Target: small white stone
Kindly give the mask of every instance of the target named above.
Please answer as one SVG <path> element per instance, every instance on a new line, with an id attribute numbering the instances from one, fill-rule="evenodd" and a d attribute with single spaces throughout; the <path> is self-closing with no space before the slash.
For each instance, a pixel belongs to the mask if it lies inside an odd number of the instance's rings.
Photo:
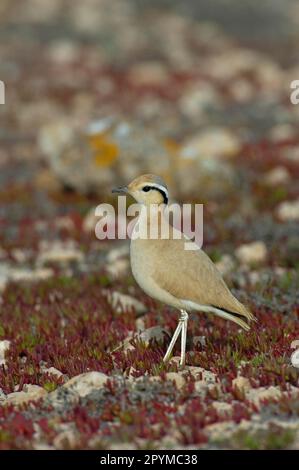
<path id="1" fill-rule="evenodd" d="M 94 390 L 103 388 L 108 381 L 109 377 L 103 373 L 95 371 L 91 371 L 93 372 L 89 372 L 81 374 L 72 378 L 62 386 L 62 388 L 69 389 L 81 397 L 84 397 L 90 393 Z"/>
<path id="2" fill-rule="evenodd" d="M 10 341 L 8 340 L 1 340 L 0 343 L 0 365 L 5 365 L 5 354 L 8 349 L 9 349 L 10 345 Z"/>
<path id="3" fill-rule="evenodd" d="M 252 388 L 250 382 L 248 378 L 241 376 L 239 376 L 234 379 L 233 379 L 232 383 L 233 387 L 245 392 L 246 391 L 250 390 Z"/>
<path id="4" fill-rule="evenodd" d="M 43 373 L 46 373 L 55 376 L 59 378 L 63 376 L 64 374 L 60 371 L 54 367 L 47 368 L 43 368 L 43 366 L 41 369 Z"/>
<path id="5" fill-rule="evenodd" d="M 184 378 L 181 374 L 174 372 L 170 372 L 166 373 L 166 379 L 170 381 L 174 381 L 176 386 L 179 390 L 183 388 L 186 382 Z"/>
<path id="6" fill-rule="evenodd" d="M 182 157 L 204 160 L 209 159 L 219 159 L 233 157 L 240 151 L 240 142 L 236 135 L 224 128 L 215 128 L 203 131 L 189 139 L 183 146 L 181 151 Z"/>
<path id="7" fill-rule="evenodd" d="M 53 444 L 55 448 L 60 450 L 65 449 L 73 449 L 76 445 L 78 442 L 78 438 L 79 436 L 78 431 L 70 429 L 60 432 L 55 438 L 54 437 Z"/>
<path id="8" fill-rule="evenodd" d="M 42 387 L 35 385 L 25 384 L 22 391 L 18 392 L 15 392 L 8 394 L 6 400 L 1 403 L 7 405 L 5 404 L 21 405 L 28 402 L 33 401 L 39 400 L 47 395 L 47 391 Z"/>
<path id="9" fill-rule="evenodd" d="M 107 299 L 109 303 L 118 315 L 119 314 L 132 310 L 139 314 L 143 313 L 147 310 L 143 303 L 136 299 L 128 295 L 123 294 L 117 291 L 110 292 L 106 290 L 102 292 L 107 295 Z"/>
<path id="10" fill-rule="evenodd" d="M 38 268 L 33 270 L 24 268 L 11 268 L 9 276 L 10 280 L 14 281 L 15 282 L 22 282 L 20 281 L 29 282 L 35 282 L 48 279 L 54 275 L 54 273 L 52 269 L 48 268 Z"/>
<path id="11" fill-rule="evenodd" d="M 274 186 L 282 184 L 287 184 L 290 179 L 290 175 L 288 171 L 285 167 L 281 166 L 277 166 L 271 170 L 267 173 L 266 174 L 264 180 L 266 184 L 270 186 Z"/>
<path id="12" fill-rule="evenodd" d="M 84 255 L 76 246 L 72 241 L 66 242 L 56 241 L 52 243 L 42 242 L 40 245 L 40 253 L 37 260 L 37 265 L 42 266 L 49 264 L 49 263 L 65 265 L 75 262 L 78 263 L 84 261 Z"/>
<path id="13" fill-rule="evenodd" d="M 246 244 L 242 245 L 237 249 L 235 253 L 238 259 L 241 263 L 248 264 L 252 264 L 261 263 L 265 261 L 267 256 L 267 248 L 263 241 L 256 241 Z"/>
<path id="14" fill-rule="evenodd" d="M 232 410 L 232 404 L 225 402 L 220 401 L 216 401 L 212 403 L 212 405 L 216 410 L 219 414 L 219 415 L 224 417 L 225 416 L 229 414 Z"/>
<path id="15" fill-rule="evenodd" d="M 299 198 L 298 200 L 292 201 L 286 201 L 279 204 L 276 211 L 277 215 L 281 221 L 292 221 L 299 220 Z"/>

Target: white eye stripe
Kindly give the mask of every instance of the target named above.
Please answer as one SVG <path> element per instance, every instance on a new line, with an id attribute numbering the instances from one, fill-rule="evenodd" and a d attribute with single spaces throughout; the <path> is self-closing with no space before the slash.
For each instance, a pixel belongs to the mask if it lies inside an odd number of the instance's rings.
<path id="1" fill-rule="evenodd" d="M 155 183 L 153 184 L 149 184 L 145 185 L 148 186 L 154 189 L 156 188 L 157 189 L 164 192 L 167 197 L 168 197 L 168 190 L 165 188 L 166 187 Z"/>

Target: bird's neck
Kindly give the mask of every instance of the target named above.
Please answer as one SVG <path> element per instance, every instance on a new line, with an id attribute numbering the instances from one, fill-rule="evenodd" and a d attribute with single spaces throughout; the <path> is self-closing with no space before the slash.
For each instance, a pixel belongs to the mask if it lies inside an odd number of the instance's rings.
<path id="1" fill-rule="evenodd" d="M 142 237 L 151 239 L 160 238 L 166 238 L 162 236 L 166 229 L 167 233 L 170 227 L 167 219 L 164 215 L 166 205 L 162 204 L 152 204 L 150 205 L 141 205 L 139 214 L 137 222 L 134 228 L 135 236 L 139 235 L 141 239 Z"/>

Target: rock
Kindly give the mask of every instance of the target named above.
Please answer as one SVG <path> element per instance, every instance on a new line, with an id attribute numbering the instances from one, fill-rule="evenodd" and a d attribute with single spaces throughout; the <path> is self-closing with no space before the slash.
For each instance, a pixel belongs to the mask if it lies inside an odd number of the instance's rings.
<path id="1" fill-rule="evenodd" d="M 5 354 L 8 349 L 9 349 L 10 345 L 10 341 L 8 340 L 1 340 L 0 343 L 0 366 L 3 365 L 5 365 Z"/>
<path id="2" fill-rule="evenodd" d="M 11 268 L 9 274 L 9 279 L 15 282 L 20 282 L 24 281 L 31 282 L 35 282 L 48 279 L 54 275 L 54 273 L 52 269 L 46 268 L 37 268 L 33 270 L 25 268 Z"/>
<path id="3" fill-rule="evenodd" d="M 256 405 L 259 406 L 261 401 L 264 400 L 275 399 L 279 399 L 282 395 L 282 393 L 279 387 L 273 386 L 269 386 L 271 387 L 267 387 L 251 388 L 252 389 L 246 391 L 246 399 L 247 399 L 252 402 Z"/>
<path id="4" fill-rule="evenodd" d="M 130 265 L 129 260 L 125 259 L 118 259 L 111 264 L 106 267 L 107 271 L 113 280 L 116 280 L 121 278 L 128 274 L 130 267 Z"/>
<path id="5" fill-rule="evenodd" d="M 264 178 L 265 183 L 270 186 L 274 186 L 288 183 L 290 179 L 290 175 L 288 171 L 285 167 L 281 166 L 278 166 L 267 172 Z"/>
<path id="6" fill-rule="evenodd" d="M 166 373 L 166 379 L 170 381 L 173 381 L 178 389 L 181 390 L 184 386 L 186 382 L 184 378 L 180 373 L 173 372 L 170 372 Z"/>
<path id="7" fill-rule="evenodd" d="M 131 67 L 128 74 L 128 78 L 131 83 L 136 86 L 165 86 L 169 79 L 169 74 L 167 69 L 163 63 L 156 62 L 152 61 L 153 62 L 147 61 L 149 62 L 142 62 L 132 66 Z"/>
<path id="8" fill-rule="evenodd" d="M 70 450 L 75 448 L 79 441 L 79 435 L 78 431 L 70 429 L 60 432 L 53 440 L 53 444 L 55 448 L 55 449 L 64 450 Z"/>
<path id="9" fill-rule="evenodd" d="M 165 337 L 167 334 L 166 330 L 164 329 L 160 326 L 153 326 L 143 331 L 139 336 L 140 339 L 148 345 L 151 340 L 155 340 L 158 342 L 163 342 Z"/>
<path id="10" fill-rule="evenodd" d="M 196 347 L 196 346 L 200 345 L 204 348 L 206 345 L 206 336 L 194 336 L 192 341 L 194 346 Z"/>
<path id="11" fill-rule="evenodd" d="M 134 310 L 138 314 L 142 314 L 147 310 L 143 303 L 136 299 L 128 295 L 123 294 L 117 291 L 110 292 L 112 291 L 103 290 L 103 292 L 107 297 L 109 303 L 118 315 L 124 312 Z"/>
<path id="12" fill-rule="evenodd" d="M 68 40 L 57 40 L 52 42 L 49 46 L 48 51 L 49 59 L 54 62 L 56 62 L 60 65 L 64 65 L 64 64 L 73 62 L 77 59 L 79 59 L 78 55 L 80 51 L 77 45 L 72 42 Z"/>
<path id="13" fill-rule="evenodd" d="M 292 139 L 296 136 L 296 132 L 294 127 L 292 125 L 288 124 L 276 124 L 270 131 L 269 135 L 270 139 L 274 142 L 278 142 L 284 140 Z"/>
<path id="14" fill-rule="evenodd" d="M 5 405 L 10 404 L 17 405 L 21 405 L 25 403 L 27 403 L 31 401 L 35 401 L 45 397 L 47 395 L 47 391 L 42 387 L 35 385 L 26 384 L 23 386 L 23 390 L 19 392 L 15 392 L 8 394 L 6 399 L 4 403 Z"/>
<path id="15" fill-rule="evenodd" d="M 193 85 L 183 94 L 179 101 L 179 106 L 183 114 L 191 118 L 195 119 L 203 119 L 207 111 L 211 109 L 218 109 L 220 105 L 222 100 L 220 94 L 209 84 L 200 82 L 200 83 Z"/>
<path id="16" fill-rule="evenodd" d="M 203 398 L 205 398 L 208 392 L 208 384 L 203 380 L 199 380 L 194 383 L 194 389 L 196 393 L 197 394 Z"/>
<path id="17" fill-rule="evenodd" d="M 221 442 L 225 439 L 229 439 L 232 434 L 236 431 L 236 424 L 232 421 L 225 421 L 223 422 L 219 422 L 207 425 L 205 428 L 205 432 L 208 433 L 209 437 L 209 441 Z"/>
<path id="18" fill-rule="evenodd" d="M 248 80 L 244 78 L 238 78 L 234 80 L 233 80 L 229 86 L 229 90 L 234 100 L 240 103 L 245 103 L 253 99 L 255 94 L 255 89 L 253 84 Z"/>
<path id="19" fill-rule="evenodd" d="M 67 389 L 76 394 L 80 397 L 85 397 L 94 390 L 103 388 L 107 382 L 109 377 L 101 372 L 93 371 L 81 374 L 72 378 L 63 385 L 62 384 L 62 388 Z"/>
<path id="20" fill-rule="evenodd" d="M 135 324 L 137 331 L 141 331 L 145 330 L 145 322 L 144 317 L 140 317 L 136 319 Z"/>
<path id="21" fill-rule="evenodd" d="M 299 198 L 298 200 L 290 201 L 286 201 L 279 204 L 277 208 L 276 213 L 279 219 L 284 222 L 287 221 L 292 221 L 299 220 Z"/>
<path id="22" fill-rule="evenodd" d="M 107 255 L 106 262 L 107 268 L 106 266 L 107 271 L 112 278 L 116 279 L 120 278 L 128 274 L 130 268 L 129 257 L 129 244 L 126 243 L 120 247 L 115 249 L 110 250 Z"/>
<path id="23" fill-rule="evenodd" d="M 54 447 L 50 445 L 45 442 L 38 442 L 33 444 L 32 446 L 34 450 L 43 450 L 41 451 L 48 450 L 55 450 L 55 448 Z"/>
<path id="24" fill-rule="evenodd" d="M 57 241 L 50 243 L 43 241 L 40 245 L 40 253 L 37 259 L 37 265 L 44 266 L 49 264 L 68 265 L 72 263 L 79 263 L 84 260 L 84 256 L 82 252 L 78 250 L 73 242 L 65 242 Z"/>
<path id="25" fill-rule="evenodd" d="M 267 257 L 267 249 L 265 244 L 261 241 L 257 241 L 242 245 L 238 248 L 235 253 L 238 259 L 241 263 L 248 264 L 254 264 L 261 263 L 265 261 Z"/>
<path id="26" fill-rule="evenodd" d="M 64 374 L 60 371 L 54 367 L 47 368 L 42 366 L 41 371 L 44 373 L 58 377 L 58 378 L 63 377 Z"/>
<path id="27" fill-rule="evenodd" d="M 135 336 L 137 340 L 138 339 L 142 341 L 148 346 L 151 340 L 156 340 L 159 344 L 159 342 L 163 342 L 164 338 L 167 333 L 162 327 L 158 326 L 154 326 L 147 329 Z M 124 340 L 121 345 L 114 349 L 113 351 L 115 351 L 123 347 L 125 351 L 135 349 L 133 345 L 132 346 L 131 341 L 133 338 L 133 332 L 131 332 Z"/>
<path id="28" fill-rule="evenodd" d="M 298 164 L 299 160 L 299 145 L 292 147 L 288 147 L 283 150 L 281 154 L 283 158 L 292 163 L 294 163 Z"/>
<path id="29" fill-rule="evenodd" d="M 60 230 L 64 230 L 71 231 L 75 228 L 74 222 L 71 218 L 71 217 L 66 216 L 63 216 L 55 218 L 54 223 L 56 228 Z"/>
<path id="30" fill-rule="evenodd" d="M 55 274 L 52 269 L 44 268 L 40 268 L 38 267 L 34 269 L 24 268 L 17 268 L 13 267 L 9 264 L 3 262 L 0 267 L 0 292 L 4 291 L 9 281 L 20 282 L 36 282 L 47 279 Z"/>
<path id="31" fill-rule="evenodd" d="M 200 367 L 192 366 L 186 366 L 185 370 L 187 371 L 185 372 L 190 372 L 193 377 L 194 377 L 196 381 L 203 381 L 206 383 L 210 384 L 214 384 L 216 383 L 217 375 L 212 372 L 204 369 Z"/>
<path id="32" fill-rule="evenodd" d="M 121 246 L 117 248 L 112 249 L 108 252 L 106 262 L 107 260 L 107 264 L 108 264 L 112 263 L 121 258 L 126 257 L 128 258 L 129 256 L 130 251 L 129 244 L 126 243 Z"/>
<path id="33" fill-rule="evenodd" d="M 117 121 L 108 117 L 94 121 L 88 122 L 84 125 L 73 118 L 50 124 L 41 128 L 39 135 L 39 145 L 48 164 L 56 176 L 64 185 L 84 194 L 92 192 L 99 194 L 108 193 L 114 185 L 126 183 L 132 179 L 139 173 L 141 168 L 145 172 L 149 172 L 154 166 L 157 173 L 165 175 L 169 167 L 170 157 L 166 148 L 153 132 L 143 128 L 139 122 L 131 123 L 124 121 Z"/>
<path id="34" fill-rule="evenodd" d="M 239 376 L 234 379 L 233 379 L 232 383 L 233 387 L 245 392 L 251 389 L 252 388 L 250 382 L 248 378 L 241 376 Z"/>
<path id="35" fill-rule="evenodd" d="M 221 417 L 225 417 L 230 414 L 233 408 L 232 404 L 230 403 L 219 401 L 214 401 L 212 404 L 212 405 L 216 410 Z"/>
<path id="36" fill-rule="evenodd" d="M 217 159 L 230 158 L 235 156 L 240 151 L 241 145 L 239 140 L 235 134 L 224 128 L 210 128 L 204 131 L 203 131 L 189 139 L 183 146 L 181 151 L 182 157 L 189 158 L 194 158 L 202 160 Z"/>

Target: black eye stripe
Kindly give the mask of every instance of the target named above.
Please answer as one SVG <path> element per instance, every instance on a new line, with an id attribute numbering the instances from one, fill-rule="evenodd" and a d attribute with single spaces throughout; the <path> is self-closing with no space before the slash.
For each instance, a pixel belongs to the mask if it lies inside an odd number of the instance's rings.
<path id="1" fill-rule="evenodd" d="M 161 188 L 157 188 L 156 186 L 144 186 L 141 191 L 148 192 L 151 190 L 155 190 L 159 192 L 163 197 L 163 201 L 166 205 L 168 202 L 168 198 L 167 193 L 162 190 Z"/>

